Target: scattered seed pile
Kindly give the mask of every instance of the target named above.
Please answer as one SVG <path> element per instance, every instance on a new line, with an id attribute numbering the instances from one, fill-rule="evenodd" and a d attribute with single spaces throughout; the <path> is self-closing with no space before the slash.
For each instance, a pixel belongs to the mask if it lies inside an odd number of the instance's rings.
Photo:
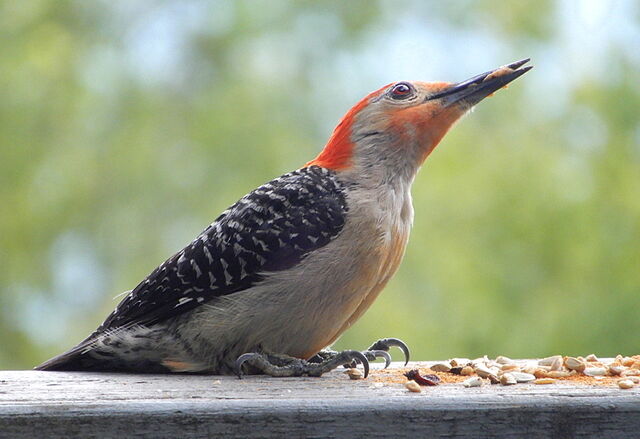
<path id="1" fill-rule="evenodd" d="M 453 359 L 446 362 L 433 363 L 421 369 L 389 369 L 372 371 L 371 380 L 381 383 L 404 383 L 409 391 L 420 392 L 421 386 L 430 385 L 460 383 L 466 387 L 477 387 L 487 384 L 498 384 L 504 386 L 515 385 L 519 383 L 530 383 L 544 385 L 551 385 L 560 381 L 578 384 L 601 385 L 615 385 L 622 389 L 629 389 L 640 384 L 640 355 L 625 357 L 619 355 L 612 359 L 599 359 L 592 354 L 585 357 L 572 357 L 557 355 L 537 360 L 515 360 L 502 356 L 492 359 L 485 356 L 474 360 L 464 359 Z"/>

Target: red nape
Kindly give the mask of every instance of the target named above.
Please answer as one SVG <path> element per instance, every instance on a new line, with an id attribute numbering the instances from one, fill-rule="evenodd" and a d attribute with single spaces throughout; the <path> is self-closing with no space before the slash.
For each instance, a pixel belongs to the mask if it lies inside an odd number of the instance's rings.
<path id="1" fill-rule="evenodd" d="M 315 165 L 334 170 L 340 170 L 350 167 L 354 143 L 351 140 L 352 126 L 358 113 L 369 104 L 370 99 L 378 95 L 391 85 L 389 84 L 371 93 L 361 100 L 348 111 L 336 127 L 333 132 L 325 147 L 315 159 L 307 163 L 304 167 Z"/>

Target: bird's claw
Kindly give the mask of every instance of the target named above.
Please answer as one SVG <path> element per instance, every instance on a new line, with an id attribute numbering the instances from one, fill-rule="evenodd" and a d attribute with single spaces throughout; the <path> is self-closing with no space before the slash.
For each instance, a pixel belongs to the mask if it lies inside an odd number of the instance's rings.
<path id="1" fill-rule="evenodd" d="M 367 352 L 378 351 L 382 351 L 386 352 L 392 347 L 396 347 L 400 348 L 403 352 L 405 356 L 405 366 L 407 365 L 410 359 L 410 351 L 408 347 L 402 340 L 395 338 L 385 338 L 379 340 L 374 343 L 368 348 Z M 386 364 L 385 369 L 389 364 Z"/>
<path id="2" fill-rule="evenodd" d="M 369 361 L 366 355 L 360 351 L 352 350 L 339 352 L 337 356 L 343 356 L 352 357 L 351 360 L 363 364 L 364 374 L 364 378 L 367 378 L 369 371 Z M 334 362 L 335 360 L 329 360 Z"/>
<path id="3" fill-rule="evenodd" d="M 392 361 L 392 359 L 389 353 L 383 350 L 369 350 L 364 353 L 370 361 L 373 361 L 378 358 L 384 358 L 385 362 L 385 364 L 384 369 L 388 368 Z M 371 354 L 373 358 L 371 358 L 366 354 Z"/>
<path id="4" fill-rule="evenodd" d="M 239 379 L 242 379 L 243 372 L 242 371 L 242 365 L 246 362 L 253 359 L 257 359 L 261 357 L 261 354 L 255 353 L 246 353 L 241 355 L 236 359 L 235 366 L 235 372 Z"/>

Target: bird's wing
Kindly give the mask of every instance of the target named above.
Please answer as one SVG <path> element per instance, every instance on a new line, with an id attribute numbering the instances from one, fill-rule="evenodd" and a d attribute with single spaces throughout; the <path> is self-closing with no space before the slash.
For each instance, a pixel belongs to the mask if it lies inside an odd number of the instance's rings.
<path id="1" fill-rule="evenodd" d="M 310 252 L 326 245 L 343 229 L 347 207 L 343 188 L 332 171 L 313 165 L 284 175 L 254 190 L 224 212 L 190 244 L 163 263 L 124 298 L 95 333 L 120 327 L 138 324 L 153 324 L 181 314 L 221 296 L 237 293 L 261 281 L 265 273 L 287 269 L 297 264 Z"/>

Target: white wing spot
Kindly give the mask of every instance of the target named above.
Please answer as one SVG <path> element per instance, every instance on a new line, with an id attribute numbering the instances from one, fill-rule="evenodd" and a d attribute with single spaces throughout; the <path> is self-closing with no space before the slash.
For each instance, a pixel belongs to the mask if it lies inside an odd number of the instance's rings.
<path id="1" fill-rule="evenodd" d="M 196 278 L 198 278 L 200 277 L 202 273 L 198 265 L 197 264 L 194 259 L 191 259 L 190 262 L 192 267 L 196 273 Z"/>
<path id="2" fill-rule="evenodd" d="M 221 258 L 220 261 L 223 268 L 223 270 L 225 278 L 225 283 L 228 284 L 229 284 L 232 279 L 232 278 L 227 271 L 227 268 L 229 265 L 226 261 L 225 259 Z"/>
<path id="3" fill-rule="evenodd" d="M 213 258 L 207 246 L 203 246 L 203 251 L 208 260 L 208 261 L 210 265 L 213 261 Z"/>
<path id="4" fill-rule="evenodd" d="M 187 303 L 193 300 L 193 298 L 189 297 L 181 297 L 178 302 L 178 304 L 174 307 L 178 307 Z"/>

